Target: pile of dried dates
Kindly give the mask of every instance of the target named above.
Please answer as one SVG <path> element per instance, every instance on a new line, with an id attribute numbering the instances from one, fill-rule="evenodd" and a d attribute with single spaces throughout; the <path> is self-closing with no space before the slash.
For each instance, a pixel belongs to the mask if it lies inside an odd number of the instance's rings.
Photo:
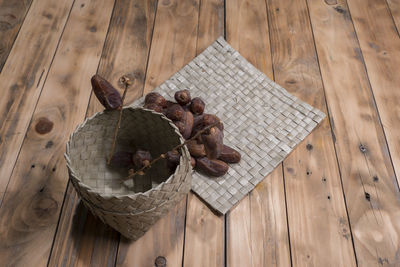
<path id="1" fill-rule="evenodd" d="M 180 90 L 175 93 L 174 97 L 176 102 L 166 100 L 160 93 L 152 92 L 146 95 L 145 100 L 144 108 L 152 110 L 163 114 L 167 117 L 172 120 L 186 141 L 186 144 L 191 155 L 191 164 L 197 170 L 209 176 L 219 177 L 223 175 L 228 171 L 229 167 L 227 163 L 238 163 L 241 158 L 240 153 L 232 148 L 223 144 L 224 133 L 223 135 L 224 125 L 216 115 L 204 113 L 205 105 L 204 101 L 198 97 L 192 99 L 188 90 Z M 116 110 L 122 107 L 122 98 L 118 91 L 108 82 L 103 78 L 98 75 L 94 75 L 91 80 L 93 90 L 100 103 L 108 110 Z M 149 165 L 152 160 L 150 152 L 143 150 L 137 150 L 136 153 L 132 153 L 123 151 L 118 151 L 114 153 L 111 159 L 110 164 L 115 167 L 132 169 L 133 168 L 137 170 Z M 175 150 L 166 153 L 166 157 L 169 169 L 173 172 L 179 163 L 180 153 Z"/>
<path id="2" fill-rule="evenodd" d="M 146 95 L 145 100 L 144 108 L 153 110 L 162 113 L 167 117 L 172 120 L 186 140 L 186 144 L 192 157 L 191 160 L 192 166 L 197 170 L 207 175 L 216 177 L 224 175 L 228 171 L 229 167 L 227 163 L 238 163 L 241 158 L 240 153 L 232 148 L 223 144 L 224 133 L 223 135 L 224 125 L 216 115 L 204 113 L 205 105 L 204 101 L 198 97 L 192 99 L 189 90 L 180 90 L 175 93 L 174 97 L 177 102 L 168 101 L 158 93 L 152 92 Z M 168 164 L 170 168 L 174 169 L 179 162 L 179 153 L 176 151 L 169 151 L 167 155 Z M 204 129 L 214 124 L 214 126 L 204 131 Z M 201 132 L 201 134 L 196 133 Z"/>

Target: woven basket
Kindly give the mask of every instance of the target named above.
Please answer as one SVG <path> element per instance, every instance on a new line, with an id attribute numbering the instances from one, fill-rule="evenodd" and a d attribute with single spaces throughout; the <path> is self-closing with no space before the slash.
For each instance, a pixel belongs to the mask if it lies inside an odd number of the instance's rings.
<path id="1" fill-rule="evenodd" d="M 140 237 L 160 218 L 167 213 L 170 208 L 174 206 L 187 194 L 191 187 L 191 174 L 190 155 L 186 146 L 181 148 L 181 154 L 180 163 L 172 176 L 167 167 L 165 158 L 159 161 L 146 171 L 145 175 L 122 183 L 120 179 L 128 175 L 127 170 L 113 168 L 107 165 L 106 159 L 110 152 L 116 123 L 118 116 L 118 111 L 104 111 L 89 118 L 72 133 L 68 142 L 65 156 L 71 182 L 84 203 L 93 214 L 128 238 L 136 240 Z M 124 108 L 115 151 L 124 151 L 133 152 L 139 149 L 148 150 L 154 158 L 170 150 L 175 146 L 185 142 L 174 124 L 162 114 L 141 108 Z"/>

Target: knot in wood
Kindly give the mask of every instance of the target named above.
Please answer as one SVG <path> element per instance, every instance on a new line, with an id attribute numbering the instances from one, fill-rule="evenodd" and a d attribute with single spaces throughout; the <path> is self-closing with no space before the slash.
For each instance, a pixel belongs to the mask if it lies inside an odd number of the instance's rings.
<path id="1" fill-rule="evenodd" d="M 166 262 L 167 264 L 166 258 L 162 256 L 158 256 L 155 260 L 155 266 L 158 267 L 166 267 Z"/>

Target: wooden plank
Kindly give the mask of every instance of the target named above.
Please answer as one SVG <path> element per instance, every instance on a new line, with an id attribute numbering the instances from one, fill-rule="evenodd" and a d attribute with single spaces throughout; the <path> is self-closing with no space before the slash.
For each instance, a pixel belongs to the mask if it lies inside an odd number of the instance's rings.
<path id="1" fill-rule="evenodd" d="M 0 258 L 2 262 L 12 266 L 43 266 L 47 264 L 50 251 L 68 179 L 63 156 L 65 145 L 70 133 L 84 118 L 90 94 L 90 76 L 95 73 L 99 62 L 114 2 L 113 0 L 76 0 L 73 7 L 47 80 L 36 108 L 8 187 L 0 213 Z"/>
<path id="2" fill-rule="evenodd" d="M 224 0 L 202 0 L 200 5 L 199 18 L 197 45 L 196 46 L 197 54 L 201 53 L 219 37 L 224 35 L 225 25 L 225 14 L 224 16 L 225 9 Z"/>
<path id="3" fill-rule="evenodd" d="M 186 1 L 170 0 L 164 0 L 159 2 L 157 12 L 153 39 L 149 61 L 149 67 L 146 74 L 146 78 L 144 90 L 145 95 L 166 80 L 185 65 L 193 59 L 196 53 L 196 45 L 198 22 L 199 0 Z"/>
<path id="4" fill-rule="evenodd" d="M 227 214 L 227 266 L 290 266 L 290 256 L 288 236 L 282 166 L 280 165 L 261 182 L 253 191 Z M 245 1 L 236 0 L 226 2 L 226 33 L 227 41 L 255 66 L 273 79 L 273 75 L 268 28 L 268 21 L 265 1 Z"/>
<path id="5" fill-rule="evenodd" d="M 292 260 L 293 266 L 356 266 L 356 259 L 354 253 L 350 229 L 344 200 L 339 171 L 328 117 L 284 160 L 285 185 Z M 320 109 L 327 114 L 325 99 L 307 8 L 306 1 L 287 0 L 283 1 L 275 0 L 267 0 L 269 20 L 273 63 L 276 82 L 286 88 L 289 92 L 313 106 Z"/>
<path id="6" fill-rule="evenodd" d="M 400 0 L 386 0 L 389 8 L 389 10 L 392 16 L 392 18 L 396 26 L 397 33 L 399 33 L 400 25 Z"/>
<path id="7" fill-rule="evenodd" d="M 395 237 L 400 234 L 400 218 L 399 193 L 383 132 L 379 120 L 360 49 L 346 2 L 340 0 L 334 5 L 328 5 L 321 1 L 315 0 L 308 0 L 311 21 L 329 110 L 331 115 L 333 132 L 336 138 L 335 142 L 347 207 L 350 220 L 358 266 L 393 265 L 398 265 L 399 240 Z"/>
<path id="8" fill-rule="evenodd" d="M 144 84 L 144 74 L 146 69 L 156 8 L 156 1 L 143 1 L 117 0 L 115 4 L 98 72 L 102 76 L 108 80 L 118 89 L 119 77 L 126 75 L 132 78 L 133 83 L 126 95 L 127 104 L 141 94 Z M 85 266 L 114 266 L 119 242 L 119 233 L 104 225 L 100 220 L 94 218 L 92 214 L 78 201 L 78 197 L 73 187 L 69 184 L 59 225 L 50 259 L 49 266 L 73 266 L 87 259 L 98 260 L 85 264 Z M 87 117 L 102 109 L 94 95 L 92 95 L 88 109 Z M 93 231 L 98 233 L 94 239 Z"/>
<path id="9" fill-rule="evenodd" d="M 190 192 L 188 199 L 188 203 L 186 219 L 184 255 L 184 262 L 183 266 L 191 267 L 204 266 L 210 267 L 215 266 L 224 266 L 225 256 L 224 222 L 225 224 L 224 216 L 219 216 L 213 213 L 208 206 L 200 200 L 197 196 Z"/>
<path id="10" fill-rule="evenodd" d="M 199 7 L 199 1 L 188 1 L 169 0 L 158 2 L 155 22 L 144 91 L 145 95 L 181 68 L 192 59 L 196 54 L 196 47 Z M 186 197 L 164 217 L 157 222 L 145 235 L 135 242 L 130 242 L 125 239 L 121 239 L 121 243 L 118 251 L 117 266 L 151 266 L 157 256 L 163 256 L 167 258 L 168 266 L 179 266 L 182 264 L 186 206 Z"/>
<path id="11" fill-rule="evenodd" d="M 400 64 L 400 40 L 391 16 L 384 0 L 369 0 L 363 1 L 353 0 L 348 2 L 350 10 L 362 53 L 368 73 L 369 78 L 388 144 L 390 153 L 394 167 L 398 182 L 400 183 L 400 107 L 400 91 L 398 90 L 400 83 L 400 77 L 395 70 Z"/>
<path id="12" fill-rule="evenodd" d="M 2 97 L 0 100 L 0 173 L 0 206 L 3 199 L 5 191 L 26 132 L 34 109 L 46 78 L 54 54 L 73 2 L 73 0 L 55 1 L 34 1 L 11 51 L 0 75 L 0 83 L 2 87 Z"/>
<path id="13" fill-rule="evenodd" d="M 119 240 L 119 236 L 117 232 L 109 227 L 105 226 L 102 222 L 93 216 L 83 205 L 71 184 L 69 182 L 61 216 L 50 257 L 49 266 L 114 266 Z"/>
<path id="14" fill-rule="evenodd" d="M 0 73 L 6 61 L 14 42 L 17 35 L 20 29 L 26 15 L 32 2 L 32 0 L 15 1 L 3 0 L 0 3 Z"/>
<path id="15" fill-rule="evenodd" d="M 119 248 L 116 266 L 154 266 L 155 259 L 159 256 L 165 257 L 167 261 L 167 266 L 181 266 L 183 253 L 183 244 L 185 223 L 186 203 L 186 199 L 184 199 L 164 217 L 159 220 L 143 237 L 135 242 L 132 242 L 122 237 Z"/>
<path id="16" fill-rule="evenodd" d="M 218 216 L 211 211 L 199 198 L 192 193 L 189 192 L 186 219 L 184 253 L 184 259 L 183 266 L 192 267 L 206 266 L 209 267 L 215 266 L 216 267 L 224 266 L 225 256 L 225 243 L 224 232 L 225 223 L 224 216 Z M 200 53 L 216 40 L 220 36 L 224 35 L 224 0 L 202 0 L 200 7 L 197 44 L 196 49 L 198 55 Z"/>

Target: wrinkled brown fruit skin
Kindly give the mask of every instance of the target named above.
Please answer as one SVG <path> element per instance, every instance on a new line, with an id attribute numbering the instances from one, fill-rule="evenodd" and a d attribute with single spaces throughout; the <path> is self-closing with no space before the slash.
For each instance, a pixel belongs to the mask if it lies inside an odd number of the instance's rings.
<path id="1" fill-rule="evenodd" d="M 137 150 L 135 154 L 133 156 L 133 160 L 134 166 L 138 169 L 142 168 L 144 165 L 144 161 L 148 161 L 151 162 L 152 158 L 150 153 L 149 151 L 141 150 Z"/>
<path id="2" fill-rule="evenodd" d="M 111 159 L 110 164 L 112 167 L 119 168 L 127 168 L 133 166 L 133 162 L 132 158 L 134 153 L 122 151 L 118 151 L 116 152 L 115 152 Z"/>
<path id="3" fill-rule="evenodd" d="M 218 123 L 216 127 L 218 127 L 220 131 L 223 131 L 224 129 L 223 123 L 221 121 L 216 115 L 212 114 L 204 114 L 203 118 L 202 123 L 204 126 L 205 127 L 213 124 Z"/>
<path id="4" fill-rule="evenodd" d="M 175 121 L 173 122 L 178 129 L 181 134 L 183 135 L 183 134 L 185 130 L 185 125 L 183 121 Z"/>
<path id="5" fill-rule="evenodd" d="M 161 107 L 165 107 L 166 105 L 166 99 L 158 93 L 156 92 L 150 92 L 152 93 L 148 93 L 145 98 L 145 104 L 155 104 Z"/>
<path id="6" fill-rule="evenodd" d="M 185 139 L 189 139 L 191 135 L 193 127 L 194 119 L 194 117 L 190 110 L 185 112 L 184 121 L 184 129 L 182 135 Z"/>
<path id="7" fill-rule="evenodd" d="M 209 176 L 218 177 L 222 176 L 227 173 L 227 172 L 229 168 L 228 164 L 220 160 L 212 159 L 206 158 L 208 157 L 202 157 L 204 158 L 200 158 L 196 159 L 196 170 L 197 170 Z"/>
<path id="8" fill-rule="evenodd" d="M 191 140 L 186 143 L 188 144 L 186 144 L 191 155 L 192 156 L 196 158 L 203 157 L 207 156 L 206 155 L 205 148 L 203 144 L 199 143 L 195 140 Z"/>
<path id="9" fill-rule="evenodd" d="M 216 127 L 212 127 L 208 132 L 202 134 L 201 136 L 201 140 L 204 145 L 207 157 L 210 159 L 217 159 L 220 155 L 222 151 L 223 145 L 223 133 Z"/>
<path id="10" fill-rule="evenodd" d="M 166 116 L 170 119 L 174 121 L 180 121 L 184 118 L 185 112 L 183 108 L 178 104 L 174 104 L 167 108 L 166 111 Z"/>
<path id="11" fill-rule="evenodd" d="M 174 171 L 177 166 L 179 165 L 180 155 L 178 151 L 174 150 L 166 153 L 167 165 L 171 170 L 172 171 Z"/>
<path id="12" fill-rule="evenodd" d="M 152 110 L 157 112 L 162 113 L 163 109 L 162 107 L 154 103 L 148 103 L 150 104 L 146 104 L 145 103 L 144 108 Z"/>
<path id="13" fill-rule="evenodd" d="M 202 123 L 202 122 L 204 115 L 205 114 L 200 114 L 202 115 L 194 115 L 194 123 L 193 127 L 195 128 L 196 127 L 201 123 Z"/>
<path id="14" fill-rule="evenodd" d="M 177 91 L 174 96 L 176 101 L 181 105 L 184 106 L 190 103 L 191 101 L 191 96 L 189 91 L 187 90 L 179 90 L 181 91 Z"/>
<path id="15" fill-rule="evenodd" d="M 236 150 L 224 144 L 220 155 L 218 158 L 218 159 L 223 161 L 227 163 L 236 163 L 240 162 L 241 158 L 241 154 Z"/>
<path id="16" fill-rule="evenodd" d="M 195 168 L 196 164 L 196 159 L 193 157 L 191 157 L 191 164 L 192 168 Z"/>
<path id="17" fill-rule="evenodd" d="M 122 105 L 122 99 L 120 94 L 110 83 L 100 76 L 96 74 L 91 79 L 92 89 L 100 103 L 107 109 L 105 110 L 114 110 L 120 108 Z"/>
<path id="18" fill-rule="evenodd" d="M 199 115 L 203 114 L 205 106 L 205 105 L 204 101 L 200 98 L 198 97 L 196 97 L 192 99 L 190 106 L 190 110 L 191 110 L 193 114 L 198 115 Z"/>
<path id="19" fill-rule="evenodd" d="M 194 117 L 194 125 L 191 136 L 193 136 L 206 127 L 217 123 L 216 127 L 222 132 L 224 129 L 223 123 L 220 120 L 216 115 L 210 114 L 201 114 L 203 115 L 198 115 Z"/>

